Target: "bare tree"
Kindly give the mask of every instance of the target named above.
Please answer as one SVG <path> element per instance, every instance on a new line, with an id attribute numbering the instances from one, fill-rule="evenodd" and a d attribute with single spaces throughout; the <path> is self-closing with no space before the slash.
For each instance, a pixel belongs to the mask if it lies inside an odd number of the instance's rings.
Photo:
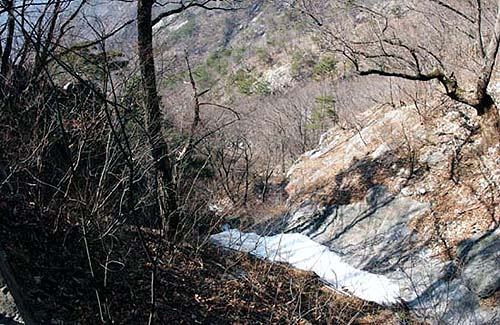
<path id="1" fill-rule="evenodd" d="M 348 15 L 349 19 L 341 19 L 337 21 L 351 22 L 341 26 L 330 24 L 317 9 L 326 5 L 312 1 L 295 1 L 293 5 L 314 18 L 313 22 L 322 32 L 324 44 L 328 49 L 340 54 L 358 75 L 377 75 L 425 82 L 434 80 L 439 82 L 446 96 L 456 101 L 473 107 L 481 118 L 483 142 L 487 144 L 497 143 L 500 138 L 500 118 L 497 106 L 488 89 L 493 75 L 500 44 L 500 0 L 454 1 L 427 0 L 427 1 L 409 1 L 404 4 L 377 3 L 373 5 L 360 1 L 329 1 L 329 10 L 336 11 L 338 15 Z M 463 59 L 464 52 L 469 56 Z"/>
<path id="2" fill-rule="evenodd" d="M 8 14 L 6 29 L 8 34 L 5 37 L 5 44 L 2 50 L 0 43 L 1 65 L 0 72 L 1 76 L 5 76 L 9 70 L 10 66 L 10 56 L 12 51 L 14 36 L 15 21 L 14 12 L 14 0 L 2 0 L 2 6 Z"/>
<path id="3" fill-rule="evenodd" d="M 156 168 L 161 174 L 161 179 L 166 190 L 167 194 L 167 205 L 168 213 L 172 213 L 172 217 L 170 225 L 172 230 L 177 228 L 178 222 L 176 211 L 177 210 L 175 194 L 176 194 L 173 176 L 173 169 L 168 147 L 162 133 L 162 123 L 159 98 L 157 90 L 156 79 L 155 65 L 153 49 L 152 25 L 152 7 L 155 1 L 147 0 L 139 0 L 137 6 L 138 46 L 140 64 L 145 93 L 144 101 L 146 125 L 153 158 L 156 164 Z"/>
<path id="4" fill-rule="evenodd" d="M 168 223 L 168 227 L 171 233 L 174 234 L 179 225 L 180 219 L 177 209 L 175 173 L 174 172 L 174 163 L 172 160 L 172 154 L 163 135 L 162 128 L 163 123 L 156 81 L 155 61 L 153 47 L 153 26 L 159 23 L 163 19 L 183 12 L 191 8 L 201 8 L 207 10 L 231 10 L 235 8 L 231 5 L 239 1 L 224 1 L 206 0 L 178 1 L 161 3 L 154 0 L 138 0 L 137 7 L 138 46 L 139 62 L 146 96 L 144 97 L 145 116 L 152 156 L 155 161 L 157 170 L 160 174 L 160 179 L 162 187 L 166 190 L 167 209 L 166 213 L 169 219 Z M 162 7 L 167 6 L 172 9 L 161 12 L 153 19 L 153 7 L 156 3 Z"/>

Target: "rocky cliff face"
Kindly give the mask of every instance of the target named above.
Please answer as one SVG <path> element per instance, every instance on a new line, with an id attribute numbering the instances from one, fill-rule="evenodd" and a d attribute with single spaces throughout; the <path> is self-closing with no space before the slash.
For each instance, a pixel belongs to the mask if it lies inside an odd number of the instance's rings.
<path id="1" fill-rule="evenodd" d="M 485 149 L 480 147 L 477 118 L 472 111 L 465 107 L 442 103 L 435 106 L 440 108 L 409 106 L 397 108 L 374 108 L 363 116 L 364 123 L 359 129 L 348 131 L 337 129 L 331 130 L 324 136 L 319 148 L 305 154 L 290 171 L 288 187 L 290 212 L 286 215 L 282 228 L 307 235 L 342 255 L 343 259 L 353 266 L 384 275 L 399 282 L 403 300 L 425 321 L 433 323 L 466 324 L 498 323 L 500 319 L 498 305 L 500 278 L 500 232 L 498 228 L 500 212 L 500 146 Z"/>

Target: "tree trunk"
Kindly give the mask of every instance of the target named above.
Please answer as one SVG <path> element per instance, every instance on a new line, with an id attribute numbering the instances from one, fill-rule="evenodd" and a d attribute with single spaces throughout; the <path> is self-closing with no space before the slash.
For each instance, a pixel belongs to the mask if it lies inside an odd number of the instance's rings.
<path id="1" fill-rule="evenodd" d="M 144 103 L 145 107 L 145 120 L 152 154 L 162 185 L 166 191 L 166 204 L 168 220 L 167 224 L 170 234 L 174 235 L 179 223 L 179 217 L 177 212 L 176 191 L 173 175 L 173 166 L 169 154 L 168 146 L 162 135 L 162 119 L 159 99 L 157 91 L 155 67 L 152 36 L 153 35 L 152 22 L 152 7 L 155 0 L 138 0 L 137 9 L 138 42 L 139 62 L 145 93 Z"/>
<path id="2" fill-rule="evenodd" d="M 481 129 L 483 145 L 487 146 L 500 142 L 500 118 L 497 107 L 492 97 L 488 94 L 487 89 L 491 79 L 496 62 L 500 46 L 500 0 L 497 0 L 497 14 L 493 34 L 485 53 L 483 65 L 476 86 L 476 90 L 475 94 L 478 104 L 474 106 L 481 117 Z"/>
<path id="3" fill-rule="evenodd" d="M 14 38 L 15 21 L 14 12 L 14 0 L 6 0 L 2 3 L 5 8 L 8 14 L 7 23 L 7 34 L 5 38 L 5 46 L 2 53 L 0 71 L 0 76 L 6 78 L 8 73 L 10 69 L 10 57 L 12 50 Z"/>

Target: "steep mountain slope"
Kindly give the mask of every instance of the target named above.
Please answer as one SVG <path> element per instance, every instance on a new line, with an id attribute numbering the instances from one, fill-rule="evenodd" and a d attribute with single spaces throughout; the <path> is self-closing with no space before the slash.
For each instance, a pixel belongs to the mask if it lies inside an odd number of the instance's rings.
<path id="1" fill-rule="evenodd" d="M 244 133 L 257 150 L 264 148 L 262 138 L 278 139 L 279 132 L 258 134 L 267 126 L 261 122 L 279 102 L 286 112 L 304 97 L 305 128 L 293 128 L 285 142 L 308 132 L 318 134 L 302 144 L 301 149 L 309 149 L 319 135 L 333 124 L 339 124 L 321 137 L 321 145 L 303 156 L 289 170 L 287 179 L 288 213 L 281 225 L 274 229 L 303 233 L 341 254 L 351 265 L 376 273 L 384 274 L 400 282 L 403 299 L 425 319 L 434 322 L 494 322 L 496 309 L 490 307 L 498 302 L 498 244 L 500 162 L 498 145 L 485 151 L 479 145 L 478 119 L 473 110 L 441 99 L 432 85 L 425 91 L 432 103 L 407 95 L 422 85 L 406 85 L 399 80 L 381 79 L 358 79 L 352 76 L 352 67 L 337 58 L 332 59 L 304 18 L 289 10 L 283 1 L 247 1 L 245 8 L 231 14 L 194 10 L 163 21 L 155 29 L 158 56 L 168 63 L 168 58 L 177 57 L 181 62 L 185 49 L 195 66 L 194 75 L 201 88 L 210 88 L 209 98 L 233 106 L 245 113 L 250 106 L 254 113 L 245 115 Z M 180 114 L 187 109 L 186 64 L 176 64 L 165 69 L 162 77 L 165 106 Z M 417 21 L 402 1 L 364 1 L 366 6 L 396 19 L 402 27 Z M 326 124 L 312 125 L 315 109 L 331 99 L 342 120 L 333 123 L 321 115 Z M 353 8 L 348 15 L 363 34 L 367 14 Z M 464 50 L 445 57 L 449 66 L 462 62 Z M 343 24 L 329 16 L 330 12 L 322 13 L 323 24 Z M 299 150 L 295 149 L 287 159 L 292 161 Z M 382 104 L 368 110 L 377 101 Z M 457 70 L 465 70 L 459 63 Z"/>
<path id="2" fill-rule="evenodd" d="M 472 33 L 456 21 L 427 11 L 417 19 L 420 1 L 386 0 L 359 1 L 368 8 L 361 10 L 351 1 L 313 1 L 312 11 L 328 29 L 320 30 L 312 17 L 286 4 L 295 1 L 247 0 L 240 9 L 228 12 L 194 8 L 163 20 L 153 28 L 159 94 L 162 98 L 164 136 L 176 164 L 176 189 L 183 220 L 180 238 L 168 238 L 159 226 L 163 200 L 149 149 L 147 124 L 143 123 L 143 90 L 136 63 L 135 1 L 91 1 L 75 37 L 66 40 L 69 45 L 95 39 L 101 29 L 109 32 L 128 21 L 128 27 L 83 55 L 83 60 L 64 57 L 90 84 L 99 83 L 110 103 L 78 98 L 80 94 L 61 87 L 74 76 L 56 73 L 34 98 L 24 96 L 9 111 L 9 127 L 0 129 L 0 253 L 4 251 L 35 315 L 43 323 L 146 323 L 150 317 L 160 323 L 250 324 L 263 323 L 334 324 L 338 323 L 389 324 L 424 322 L 434 324 L 499 324 L 500 248 L 500 145 L 483 148 L 479 133 L 479 118 L 472 108 L 446 100 L 437 84 L 380 77 L 361 77 L 355 74 L 355 60 L 349 60 L 331 43 L 340 27 L 370 38 L 381 15 L 370 21 L 372 8 L 395 21 L 393 26 L 403 30 L 426 21 L 458 28 L 460 37 L 426 37 L 427 28 L 408 36 L 408 42 L 417 38 L 444 57 L 441 65 L 467 80 L 480 65 L 473 59 Z M 288 262 L 327 280 L 329 289 L 316 275 L 219 249 L 208 242 L 223 223 L 257 232 L 250 235 L 234 230 L 236 245 L 221 244 L 276 262 Z M 0 323 L 18 317 L 7 288 L 0 282 Z M 128 63 L 104 77 L 98 71 L 109 68 L 99 51 L 101 44 L 112 57 L 124 56 Z M 346 4 L 346 17 L 337 19 L 329 4 Z M 183 161 L 188 136 L 196 144 L 192 156 Z M 395 66 L 403 71 L 416 64 L 404 60 Z M 154 8 L 155 15 L 169 6 L 168 1 Z M 198 107 L 199 128 L 191 130 Z M 25 94 L 37 93 L 36 83 Z M 306 252 L 298 255 L 294 244 Z M 383 307 L 367 301 L 394 305 Z M 315 263 L 324 254 L 328 259 Z M 37 126 L 46 122 L 48 130 Z"/>
<path id="3" fill-rule="evenodd" d="M 423 102 L 405 94 L 423 86 L 406 85 L 398 80 L 370 79 L 364 84 L 356 84 L 352 64 L 330 53 L 324 42 L 317 40 L 322 36 L 284 2 L 255 0 L 246 2 L 244 8 L 231 13 L 196 9 L 162 21 L 155 28 L 156 51 L 162 63 L 177 57 L 176 63 L 165 68 L 161 77 L 165 107 L 179 116 L 189 110 L 186 66 L 183 62 L 184 50 L 193 64 L 195 79 L 201 89 L 210 89 L 209 99 L 232 106 L 245 115 L 243 126 L 227 131 L 243 137 L 254 151 L 262 155 L 265 140 L 283 143 L 292 138 L 315 132 L 317 136 L 304 142 L 300 149 L 308 149 L 320 134 L 335 123 L 336 127 L 324 134 L 320 146 L 304 155 L 288 172 L 286 191 L 288 212 L 278 230 L 302 233 L 336 251 L 353 266 L 386 276 L 400 282 L 402 298 L 426 320 L 438 323 L 443 320 L 449 323 L 494 322 L 497 310 L 491 307 L 498 297 L 498 231 L 500 171 L 498 145 L 485 151 L 479 146 L 479 120 L 472 109 L 441 99 L 433 84 L 425 92 L 431 102 Z M 415 12 L 404 6 L 405 1 L 364 1 L 363 5 L 395 20 L 395 26 L 405 27 L 422 22 Z M 303 112 L 283 123 L 280 116 L 271 122 L 278 125 L 276 133 L 259 133 L 267 126 L 261 120 L 272 120 L 267 115 L 282 101 L 281 114 L 297 104 L 300 91 L 304 93 Z M 358 33 L 370 36 L 372 25 L 367 13 L 352 6 L 346 19 Z M 447 43 L 442 49 L 447 66 L 456 66 L 457 74 L 471 74 L 459 64 L 464 57 Z M 336 1 L 314 3 L 319 7 L 310 9 L 321 16 L 323 25 L 344 25 L 344 21 L 336 21 L 335 12 L 319 12 Z M 380 97 L 369 94 L 373 102 L 383 103 L 367 111 L 373 104 L 360 99 L 369 92 L 371 86 Z M 345 94 L 336 87 L 344 82 L 356 92 Z M 297 129 L 289 126 L 303 116 L 305 121 Z M 401 94 L 393 95 L 393 81 Z M 292 160 L 299 150 L 294 150 L 286 159 Z M 286 129 L 292 135 L 278 139 Z M 270 159 L 271 170 L 280 163 Z M 411 42 L 418 33 L 403 40 Z M 239 147 L 243 138 L 237 137 L 235 141 Z M 185 121 L 173 116 L 181 126 Z M 453 38 L 460 50 L 463 44 Z M 433 50 L 433 39 L 426 44 Z M 288 168 L 282 163 L 282 172 Z"/>
<path id="4" fill-rule="evenodd" d="M 500 275 L 498 268 L 500 260 L 500 233 L 498 229 L 500 210 L 500 146 L 492 147 L 485 152 L 481 151 L 477 131 L 477 118 L 472 110 L 452 103 L 437 102 L 431 107 L 404 106 L 393 109 L 375 108 L 365 115 L 364 126 L 357 132 L 348 132 L 338 129 L 331 129 L 318 148 L 304 155 L 290 170 L 288 187 L 290 211 L 284 218 L 281 228 L 289 232 L 300 232 L 340 253 L 350 264 L 368 271 L 386 275 L 400 284 L 402 298 L 424 320 L 432 323 L 491 324 L 498 322 Z"/>

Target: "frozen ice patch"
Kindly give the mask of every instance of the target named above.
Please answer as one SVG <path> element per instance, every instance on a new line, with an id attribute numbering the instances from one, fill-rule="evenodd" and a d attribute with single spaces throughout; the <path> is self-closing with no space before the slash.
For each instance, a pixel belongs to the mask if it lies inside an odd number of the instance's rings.
<path id="1" fill-rule="evenodd" d="M 238 251 L 249 253 L 259 258 L 268 260 L 272 262 L 286 262 L 299 269 L 314 272 L 334 289 L 343 291 L 365 300 L 385 305 L 390 305 L 398 302 L 400 297 L 399 284 L 383 276 L 357 269 L 342 261 L 338 254 L 332 251 L 327 247 L 316 242 L 304 235 L 296 233 L 280 234 L 272 236 L 261 236 L 255 233 L 243 233 L 238 230 L 232 229 L 211 236 L 211 240 L 218 245 Z"/>

